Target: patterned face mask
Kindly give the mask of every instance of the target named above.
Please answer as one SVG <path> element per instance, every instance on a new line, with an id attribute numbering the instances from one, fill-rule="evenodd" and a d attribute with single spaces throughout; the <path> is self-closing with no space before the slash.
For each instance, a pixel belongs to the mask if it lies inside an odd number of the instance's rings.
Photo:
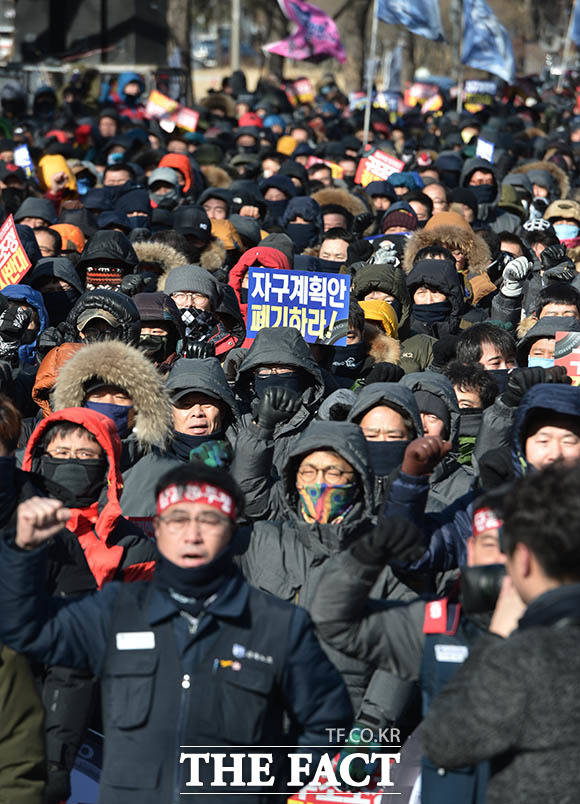
<path id="1" fill-rule="evenodd" d="M 325 483 L 316 483 L 297 488 L 299 496 L 299 510 L 305 522 L 332 523 L 339 524 L 353 507 L 357 492 L 357 485 L 353 483 L 331 486 Z"/>

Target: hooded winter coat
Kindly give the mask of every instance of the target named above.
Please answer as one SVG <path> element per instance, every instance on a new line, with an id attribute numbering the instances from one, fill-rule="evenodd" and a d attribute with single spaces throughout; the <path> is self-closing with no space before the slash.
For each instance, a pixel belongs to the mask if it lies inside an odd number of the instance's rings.
<path id="1" fill-rule="evenodd" d="M 133 272 L 139 261 L 131 242 L 122 232 L 103 230 L 96 233 L 87 241 L 76 267 L 85 271 L 96 260 L 106 260 L 123 269 L 125 273 Z"/>
<path id="2" fill-rule="evenodd" d="M 213 357 L 205 359 L 182 359 L 176 362 L 173 371 L 166 377 L 171 394 L 181 387 L 189 391 L 205 393 L 216 400 L 222 411 L 223 429 L 223 438 L 234 450 L 239 421 L 239 413 L 234 396 L 227 382 L 219 361 Z M 154 449 L 142 458 L 124 474 L 124 487 L 121 501 L 124 515 L 137 522 L 147 530 L 151 530 L 151 522 L 156 513 L 156 499 L 154 491 L 159 478 L 167 471 L 181 464 L 183 459 L 179 458 L 169 444 L 167 450 Z M 202 449 L 197 460 L 204 460 Z M 208 439 L 207 445 L 211 446 L 214 442 Z M 178 378 L 173 377 L 174 373 L 178 371 Z M 211 457 L 208 453 L 207 462 L 211 461 Z"/>
<path id="3" fill-rule="evenodd" d="M 247 302 L 242 302 L 242 282 L 250 267 L 253 266 L 261 266 L 269 268 L 284 269 L 291 270 L 291 265 L 288 259 L 284 253 L 278 249 L 262 246 L 257 247 L 246 250 L 230 272 L 228 283 L 234 291 L 239 304 L 242 315 L 247 327 Z M 253 341 L 246 339 L 242 346 L 248 349 Z"/>
<path id="4" fill-rule="evenodd" d="M 411 311 L 411 331 L 415 334 L 429 335 L 437 338 L 451 334 L 457 334 L 461 325 L 462 315 L 467 306 L 465 302 L 463 284 L 460 276 L 450 261 L 434 259 L 433 260 L 425 259 L 417 262 L 415 266 L 407 275 L 406 281 L 411 299 L 415 291 L 422 286 L 427 286 L 445 295 L 450 305 L 449 313 L 443 321 L 432 323 L 419 320 L 414 314 L 414 303 Z"/>
<path id="5" fill-rule="evenodd" d="M 24 284 L 17 285 L 9 285 L 5 287 L 0 291 L 4 297 L 14 302 L 21 302 L 33 308 L 37 312 L 39 323 L 39 328 L 33 342 L 29 344 L 21 344 L 18 349 L 19 360 L 21 365 L 36 365 L 36 352 L 40 336 L 48 324 L 48 318 L 45 306 L 41 294 L 28 285 Z"/>
<path id="6" fill-rule="evenodd" d="M 400 385 L 409 389 L 414 393 L 424 391 L 431 393 L 440 399 L 448 410 L 450 419 L 450 429 L 448 439 L 452 445 L 452 449 L 436 467 L 429 477 L 430 488 L 426 508 L 427 513 L 439 511 L 454 503 L 457 499 L 468 493 L 475 479 L 473 471 L 469 467 L 459 464 L 459 440 L 460 414 L 456 396 L 451 383 L 444 375 L 431 371 L 425 371 L 407 375 L 401 379 Z"/>
<path id="7" fill-rule="evenodd" d="M 98 378 L 103 384 L 117 386 L 126 390 L 132 400 L 135 413 L 135 421 L 132 431 L 123 441 L 123 455 L 120 469 L 124 472 L 153 447 L 164 448 L 168 442 L 172 427 L 172 412 L 170 402 L 161 377 L 151 362 L 139 350 L 118 341 L 107 341 L 86 345 L 62 367 L 54 386 L 53 405 L 55 410 L 72 407 L 83 408 L 89 383 Z"/>
<path id="8" fill-rule="evenodd" d="M 87 310 L 103 310 L 111 314 L 118 323 L 116 331 L 116 336 L 125 343 L 131 345 L 138 345 L 141 323 L 138 310 L 131 298 L 124 294 L 106 289 L 98 289 L 85 292 L 75 304 L 63 325 L 57 328 L 52 328 L 50 334 L 57 339 L 58 343 L 51 343 L 51 347 L 63 342 L 80 342 L 79 330 L 77 323 L 80 316 Z M 47 343 L 49 332 L 40 344 Z"/>
<path id="9" fill-rule="evenodd" d="M 366 444 L 359 428 L 345 422 L 314 422 L 294 444 L 283 467 L 280 482 L 273 492 L 277 521 L 255 523 L 247 539 L 247 545 L 241 556 L 241 567 L 247 580 L 256 587 L 309 609 L 314 593 L 329 557 L 344 549 L 373 526 L 374 497 L 372 472 L 369 471 Z M 296 472 L 300 461 L 304 455 L 320 449 L 333 449 L 355 469 L 359 485 L 359 498 L 340 524 L 306 523 L 298 513 L 298 498 L 296 490 Z M 349 658 L 324 644 L 327 655 L 340 671 L 349 690 L 355 709 L 359 707 L 373 671 L 363 662 Z M 396 596 L 400 599 L 412 597 L 411 593 L 396 580 L 387 567 L 381 574 L 374 588 L 376 597 Z"/>
<path id="10" fill-rule="evenodd" d="M 273 463 L 278 471 L 286 462 L 296 440 L 314 418 L 324 395 L 324 383 L 320 369 L 315 362 L 307 345 L 300 333 L 295 328 L 264 328 L 258 332 L 253 343 L 239 367 L 236 382 L 236 391 L 246 408 L 257 408 L 257 402 L 253 388 L 255 369 L 261 366 L 282 365 L 299 370 L 304 380 L 305 386 L 301 394 L 302 402 L 300 409 L 289 421 L 278 424 L 274 432 L 274 452 Z M 252 414 L 247 414 L 244 418 L 244 424 L 248 425 L 252 419 Z"/>
<path id="11" fill-rule="evenodd" d="M 398 323 L 398 334 L 401 341 L 405 340 L 409 333 L 411 306 L 411 301 L 405 280 L 405 275 L 401 269 L 389 263 L 381 264 L 363 264 L 355 273 L 352 285 L 352 292 L 357 301 L 362 301 L 367 294 L 373 291 L 381 291 L 393 296 L 401 306 L 401 313 Z"/>
<path id="12" fill-rule="evenodd" d="M 44 449 L 44 433 L 56 422 L 74 422 L 88 430 L 95 438 L 104 451 L 108 464 L 103 499 L 85 508 L 71 508 L 71 516 L 62 532 L 57 535 L 49 548 L 51 555 L 49 575 L 51 589 L 63 595 L 68 595 L 100 589 L 104 584 L 114 579 L 129 581 L 149 578 L 154 567 L 155 548 L 142 532 L 122 517 L 119 499 L 122 486 L 120 467 L 121 444 L 114 423 L 105 416 L 94 411 L 77 408 L 69 408 L 54 412 L 38 425 L 27 444 L 22 467 L 24 471 L 39 473 Z"/>
<path id="13" fill-rule="evenodd" d="M 496 167 L 488 161 L 479 157 L 474 157 L 465 161 L 460 176 L 460 186 L 468 187 L 471 175 L 478 170 L 492 172 L 497 193 L 494 200 L 488 203 L 479 203 L 477 220 L 495 232 L 509 231 L 515 233 L 519 231 L 521 224 L 519 216 L 505 211 L 498 206 L 500 194 L 500 183 Z"/>

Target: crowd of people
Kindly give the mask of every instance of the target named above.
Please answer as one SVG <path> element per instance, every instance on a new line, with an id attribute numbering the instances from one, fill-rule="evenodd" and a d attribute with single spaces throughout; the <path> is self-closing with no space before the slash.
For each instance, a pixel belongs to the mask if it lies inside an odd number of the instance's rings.
<path id="1" fill-rule="evenodd" d="M 439 112 L 372 110 L 366 152 L 362 113 L 327 74 L 306 103 L 275 79 L 263 78 L 252 93 L 239 71 L 201 101 L 196 132 L 165 126 L 147 115 L 142 77 L 126 73 L 92 99 L 72 85 L 59 94 L 44 86 L 31 99 L 15 84 L 0 91 L 4 139 L 0 140 L 0 213 L 12 219 L 31 266 L 19 282 L 0 289 L 0 803 L 57 804 L 70 796 L 72 767 L 88 728 L 105 735 L 99 799 L 104 804 L 170 804 L 186 790 L 179 746 L 282 747 L 347 758 L 363 732 L 379 747 L 384 730 L 399 736 L 401 765 L 416 751 L 420 767 L 411 785 L 424 804 L 575 802 L 578 788 L 580 632 L 580 393 L 576 373 L 580 334 L 580 114 L 572 78 L 561 91 L 537 78 L 522 92 L 460 114 L 447 103 Z M 248 338 L 249 270 L 253 266 L 348 275 L 351 289 L 345 345 L 307 342 L 297 328 L 269 327 Z M 360 185 L 361 160 L 378 150 L 401 161 L 401 171 Z M 15 165 L 15 149 L 27 145 L 31 170 Z M 273 791 L 263 788 L 238 800 L 261 802 Z M 345 746 L 331 734 L 351 734 Z M 277 784 L 287 779 L 281 758 Z"/>

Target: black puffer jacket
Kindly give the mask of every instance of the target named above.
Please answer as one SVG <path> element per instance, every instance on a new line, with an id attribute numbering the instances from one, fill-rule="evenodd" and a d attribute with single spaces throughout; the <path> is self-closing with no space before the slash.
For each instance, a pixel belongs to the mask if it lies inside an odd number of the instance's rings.
<path id="1" fill-rule="evenodd" d="M 85 270 L 91 265 L 94 260 L 107 260 L 117 265 L 128 273 L 132 273 L 140 261 L 128 237 L 121 232 L 113 230 L 102 230 L 95 233 L 86 243 L 76 266 Z"/>

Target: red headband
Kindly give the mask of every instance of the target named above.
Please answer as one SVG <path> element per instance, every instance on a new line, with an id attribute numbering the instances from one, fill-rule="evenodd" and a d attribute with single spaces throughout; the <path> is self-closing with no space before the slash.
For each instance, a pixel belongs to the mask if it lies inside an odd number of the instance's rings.
<path id="1" fill-rule="evenodd" d="M 493 529 L 498 529 L 502 527 L 503 521 L 495 514 L 491 508 L 481 508 L 474 513 L 472 527 L 474 537 Z"/>
<path id="2" fill-rule="evenodd" d="M 161 514 L 169 507 L 182 502 L 196 502 L 206 504 L 219 510 L 234 521 L 237 513 L 235 502 L 232 497 L 224 490 L 206 483 L 189 483 L 185 485 L 170 485 L 161 492 L 157 499 L 157 515 Z"/>

